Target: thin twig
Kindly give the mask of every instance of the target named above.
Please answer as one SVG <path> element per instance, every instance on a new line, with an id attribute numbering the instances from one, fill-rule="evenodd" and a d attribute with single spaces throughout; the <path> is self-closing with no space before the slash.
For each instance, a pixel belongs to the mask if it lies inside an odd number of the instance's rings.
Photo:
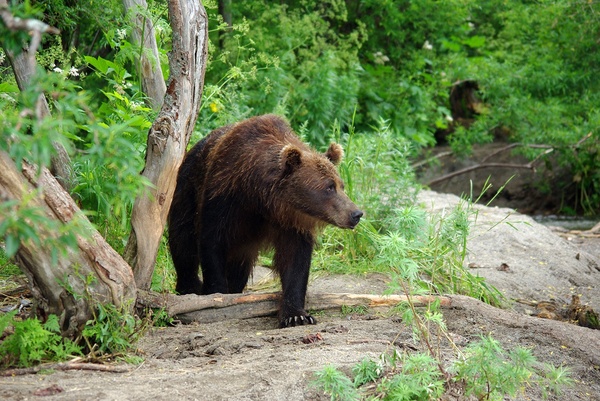
<path id="1" fill-rule="evenodd" d="M 126 367 L 92 363 L 72 362 L 66 362 L 64 363 L 58 363 L 42 364 L 34 367 L 24 368 L 10 369 L 0 372 L 0 376 L 16 376 L 39 373 L 40 371 L 55 370 L 67 371 L 68 370 L 84 370 L 117 373 L 124 373 L 130 370 Z"/>
<path id="2" fill-rule="evenodd" d="M 483 163 L 464 168 L 445 175 L 432 180 L 427 183 L 428 186 L 431 186 L 460 175 L 473 171 L 480 169 L 487 168 L 504 168 L 523 169 L 527 169 L 534 170 L 534 166 L 530 163 L 524 164 L 500 163 Z"/>
<path id="3" fill-rule="evenodd" d="M 522 147 L 520 146 L 536 149 L 552 149 L 552 146 L 548 145 L 525 144 L 521 143 L 512 143 L 497 150 L 488 155 L 483 159 L 482 159 L 481 163 L 485 163 L 488 160 L 494 156 L 503 152 L 517 147 Z"/>
<path id="4" fill-rule="evenodd" d="M 434 160 L 438 160 L 444 157 L 450 156 L 454 154 L 454 152 L 452 151 L 445 151 L 437 154 L 424 160 L 414 163 L 410 166 L 414 169 L 415 169 L 424 165 L 428 164 Z"/>
<path id="5" fill-rule="evenodd" d="M 388 345 L 392 345 L 392 343 L 388 340 L 368 339 L 356 339 L 354 340 L 347 340 L 347 344 L 351 345 L 358 344 L 377 343 Z"/>
<path id="6" fill-rule="evenodd" d="M 553 152 L 556 149 L 550 145 L 540 144 L 533 144 L 513 143 L 496 150 L 482 159 L 482 161 L 478 164 L 464 168 L 442 176 L 432 180 L 427 183 L 428 187 L 460 175 L 476 170 L 486 168 L 502 168 L 525 169 L 529 169 L 535 171 L 535 166 L 541 157 Z M 495 156 L 503 152 L 521 146 L 536 149 L 545 149 L 545 151 L 541 153 L 528 163 L 524 164 L 502 163 L 487 163 L 486 161 Z M 592 136 L 591 132 L 569 147 L 574 149 L 578 147 Z M 437 157 L 437 156 L 432 157 L 423 162 L 417 163 L 415 166 L 421 165 Z M 443 157 L 448 156 L 447 152 L 442 152 L 439 157 Z"/>
<path id="7" fill-rule="evenodd" d="M 27 53 L 27 63 L 32 72 L 35 65 L 35 55 L 41 42 L 42 33 L 60 34 L 60 30 L 36 19 L 23 19 L 13 16 L 10 11 L 6 0 L 0 0 L 0 17 L 7 28 L 12 31 L 27 31 L 32 37 Z"/>
<path id="8" fill-rule="evenodd" d="M 60 30 L 36 19 L 22 19 L 18 17 L 14 17 L 10 12 L 6 0 L 0 0 L 0 16 L 3 20 L 5 25 L 9 30 L 16 31 L 20 30 L 27 31 L 34 31 L 42 33 L 60 34 Z"/>

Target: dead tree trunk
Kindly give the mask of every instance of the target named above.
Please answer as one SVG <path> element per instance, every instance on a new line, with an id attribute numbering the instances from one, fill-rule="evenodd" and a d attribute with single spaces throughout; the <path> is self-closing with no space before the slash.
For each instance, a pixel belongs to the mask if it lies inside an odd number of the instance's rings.
<path id="1" fill-rule="evenodd" d="M 132 37 L 134 45 L 139 46 L 140 52 L 137 62 L 142 82 L 142 90 L 148 97 L 152 108 L 156 110 L 161 108 L 166 90 L 166 85 L 162 74 L 154 28 L 150 19 L 146 0 L 122 0 L 126 13 L 132 21 Z"/>
<path id="2" fill-rule="evenodd" d="M 68 250 L 53 260 L 51 249 L 44 243 L 44 238 L 51 238 L 56 234 L 36 226 L 41 242 L 22 241 L 15 259 L 28 278 L 39 310 L 42 314 L 55 314 L 59 316 L 64 334 L 72 337 L 79 332 L 83 324 L 92 317 L 92 309 L 97 302 L 133 308 L 136 295 L 136 285 L 131 268 L 106 242 L 83 215 L 69 195 L 46 168 L 39 171 L 36 167 L 23 162 L 23 169 L 20 173 L 12 159 L 4 152 L 0 152 L 0 202 L 15 201 L 15 209 L 28 198 L 27 206 L 43 210 L 49 219 L 67 223 L 77 219 L 86 233 L 77 237 L 77 248 Z M 149 287 L 156 252 L 174 189 L 176 174 L 195 124 L 200 102 L 207 51 L 207 16 L 199 0 L 170 0 L 169 5 L 173 35 L 173 51 L 170 56 L 171 76 L 161 111 L 148 136 L 146 167 L 143 173 L 155 186 L 152 194 L 138 198 L 133 212 L 132 223 L 133 229 L 128 248 L 136 261 L 136 272 L 143 277 L 139 280 Z M 0 11 L 4 20 L 7 10 L 5 0 L 0 0 Z"/>
<path id="3" fill-rule="evenodd" d="M 111 248 L 80 211 L 70 196 L 50 172 L 44 167 L 41 171 L 24 161 L 21 173 L 6 153 L 0 151 L 0 202 L 16 201 L 12 207 L 16 209 L 24 205 L 42 211 L 49 220 L 57 220 L 65 224 L 77 220 L 83 231 L 77 238 L 77 248 L 68 250 L 55 257 L 46 242 L 56 235 L 47 228 L 35 227 L 40 242 L 29 240 L 21 241 L 15 259 L 17 263 L 29 279 L 29 285 L 36 301 L 37 313 L 43 316 L 54 314 L 58 316 L 63 334 L 70 337 L 76 336 L 87 321 L 93 317 L 92 308 L 98 303 L 109 303 L 132 308 L 136 295 L 136 288 L 131 269 L 118 253 Z M 39 21 L 12 18 L 5 0 L 0 0 L 0 11 L 2 19 L 7 27 L 14 30 L 26 30 L 32 34 L 29 50 L 17 56 L 9 55 L 19 85 L 22 91 L 27 87 L 35 69 L 35 53 L 40 42 L 42 33 L 51 31 L 49 27 Z M 40 92 L 34 115 L 40 120 L 50 115 L 44 94 Z M 69 167 L 68 158 L 57 162 L 64 167 Z M 34 224 L 25 220 L 24 224 Z M 5 216 L 0 216 L 1 223 Z M 89 282 L 91 276 L 95 281 Z"/>
<path id="4" fill-rule="evenodd" d="M 63 334 L 73 338 L 80 330 L 87 320 L 92 319 L 92 308 L 95 303 L 111 303 L 117 306 L 132 307 L 136 296 L 136 288 L 131 269 L 118 253 L 111 248 L 80 211 L 70 196 L 60 185 L 46 168 L 39 172 L 34 166 L 24 163 L 22 173 L 18 171 L 15 164 L 6 153 L 0 151 L 0 202 L 13 201 L 20 203 L 25 198 L 31 198 L 26 206 L 41 208 L 50 219 L 55 219 L 67 224 L 77 218 L 86 233 L 77 239 L 78 248 L 59 255 L 57 259 L 53 259 L 51 250 L 44 244 L 44 238 L 51 238 L 55 233 L 41 231 L 43 227 L 36 227 L 42 240 L 40 244 L 29 241 L 22 242 L 16 255 L 16 261 L 29 280 L 29 284 L 36 301 L 37 312 L 42 315 L 55 314 L 59 317 Z M 95 279 L 93 283 L 88 282 L 89 276 Z"/>
<path id="5" fill-rule="evenodd" d="M 150 287 L 157 251 L 163 232 L 175 187 L 177 173 L 182 161 L 197 119 L 202 93 L 205 69 L 207 58 L 208 20 L 204 8 L 199 0 L 170 0 L 169 5 L 169 12 L 173 35 L 173 49 L 170 55 L 170 77 L 161 111 L 149 131 L 147 145 L 146 164 L 142 174 L 152 183 L 153 187 L 149 194 L 145 194 L 137 198 L 132 213 L 132 230 L 125 251 L 125 258 L 133 267 L 136 284 L 139 288 L 146 289 Z"/>

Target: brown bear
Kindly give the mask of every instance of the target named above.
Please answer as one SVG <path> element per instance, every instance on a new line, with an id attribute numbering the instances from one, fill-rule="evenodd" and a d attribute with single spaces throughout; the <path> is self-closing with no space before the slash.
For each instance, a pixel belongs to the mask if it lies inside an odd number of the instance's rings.
<path id="1" fill-rule="evenodd" d="M 168 241 L 177 275 L 176 291 L 182 294 L 241 293 L 245 287 L 260 250 L 270 247 L 274 248 L 273 266 L 280 277 L 283 291 L 278 323 L 283 327 L 317 323 L 304 309 L 311 258 L 317 230 L 328 223 L 343 228 L 353 229 L 363 214 L 344 192 L 344 185 L 335 167 L 342 160 L 343 152 L 340 145 L 332 144 L 324 154 L 317 153 L 301 141 L 283 119 L 274 115 L 263 115 L 215 130 L 193 147 L 187 154 L 179 171 L 173 200 L 169 215 Z M 203 282 L 197 276 L 201 265 Z"/>

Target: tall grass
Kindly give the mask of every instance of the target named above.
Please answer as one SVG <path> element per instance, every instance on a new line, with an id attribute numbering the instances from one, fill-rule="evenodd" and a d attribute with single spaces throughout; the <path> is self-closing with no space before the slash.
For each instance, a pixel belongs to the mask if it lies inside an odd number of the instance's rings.
<path id="1" fill-rule="evenodd" d="M 381 122 L 373 134 L 358 134 L 350 127 L 348 134 L 341 134 L 339 129 L 333 129 L 334 139 L 342 143 L 346 153 L 345 159 L 340 168 L 340 173 L 346 185 L 346 193 L 365 211 L 365 215 L 354 231 L 325 228 L 314 258 L 313 269 L 333 273 L 351 273 L 358 274 L 376 271 L 391 274 L 391 291 L 402 291 L 402 283 L 410 277 L 417 285 L 412 289 L 432 293 L 449 293 L 469 295 L 494 305 L 502 304 L 502 296 L 494 287 L 469 272 L 465 265 L 469 230 L 475 215 L 471 201 L 465 200 L 444 214 L 430 212 L 417 202 L 418 186 L 409 163 L 412 150 L 407 141 L 392 131 L 385 122 Z"/>

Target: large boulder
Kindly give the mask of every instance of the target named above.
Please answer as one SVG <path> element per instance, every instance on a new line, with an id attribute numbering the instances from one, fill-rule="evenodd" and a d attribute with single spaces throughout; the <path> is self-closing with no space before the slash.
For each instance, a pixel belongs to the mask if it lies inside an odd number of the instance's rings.
<path id="1" fill-rule="evenodd" d="M 580 295 L 582 303 L 587 304 L 596 310 L 600 310 L 600 253 L 590 254 L 586 249 L 600 249 L 600 238 L 590 239 L 587 248 L 576 242 L 578 238 L 569 239 L 561 236 L 546 226 L 538 223 L 530 217 L 516 212 L 512 209 L 495 207 L 489 207 L 473 204 L 467 259 L 465 263 L 471 266 L 472 273 L 483 277 L 503 293 L 508 299 L 530 301 L 544 301 L 553 300 L 563 304 L 569 304 L 573 295 Z M 438 193 L 431 191 L 421 191 L 418 200 L 427 208 L 435 212 L 444 213 L 464 201 L 455 195 Z M 526 308 L 522 302 L 515 304 L 515 309 Z"/>

